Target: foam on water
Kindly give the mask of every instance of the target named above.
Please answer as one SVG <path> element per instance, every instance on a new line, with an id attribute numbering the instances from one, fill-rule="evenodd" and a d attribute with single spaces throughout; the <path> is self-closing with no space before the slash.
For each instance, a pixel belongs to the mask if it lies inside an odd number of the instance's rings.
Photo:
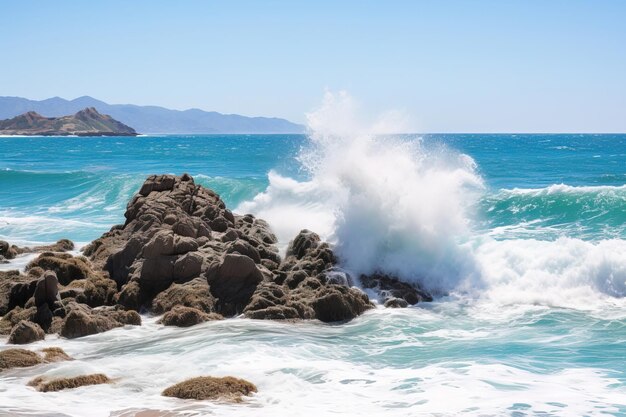
<path id="1" fill-rule="evenodd" d="M 316 111 L 308 115 L 309 125 L 312 131 L 310 145 L 302 149 L 298 159 L 312 178 L 308 181 L 299 181 L 270 172 L 268 190 L 238 207 L 239 211 L 250 211 L 269 221 L 284 245 L 303 228 L 314 230 L 333 243 L 346 268 L 357 273 L 369 273 L 380 270 L 396 274 L 406 280 L 426 283 L 431 290 L 446 290 L 455 284 L 456 280 L 474 268 L 473 259 L 460 243 L 469 237 L 468 211 L 478 190 L 483 187 L 482 179 L 475 173 L 475 163 L 470 157 L 441 147 L 433 149 L 425 148 L 419 140 L 404 140 L 381 135 L 383 127 L 389 124 L 384 118 L 365 128 L 360 125 L 352 99 L 345 94 L 327 93 L 324 104 Z"/>
<path id="2" fill-rule="evenodd" d="M 397 275 L 407 281 L 418 282 L 437 294 L 454 293 L 485 298 L 501 304 L 537 304 L 587 309 L 600 308 L 614 301 L 621 305 L 626 292 L 626 242 L 620 239 L 587 242 L 577 238 L 558 237 L 564 228 L 559 228 L 554 240 L 520 239 L 497 241 L 498 234 L 491 229 L 485 235 L 477 232 L 480 212 L 475 207 L 488 204 L 490 210 L 508 211 L 512 213 L 540 211 L 540 216 L 531 217 L 550 228 L 550 215 L 579 219 L 586 212 L 590 218 L 601 217 L 607 210 L 621 214 L 626 197 L 624 186 L 578 187 L 555 185 L 542 189 L 517 189 L 500 191 L 495 197 L 487 193 L 472 158 L 443 147 L 426 147 L 419 139 L 405 140 L 382 135 L 380 128 L 386 124 L 384 120 L 365 127 L 359 119 L 352 99 L 344 93 L 334 94 L 328 93 L 321 108 L 308 115 L 312 143 L 302 149 L 298 157 L 303 169 L 310 173 L 310 179 L 302 182 L 270 171 L 268 188 L 249 202 L 241 204 L 238 209 L 252 212 L 269 221 L 284 245 L 303 228 L 314 230 L 333 243 L 344 267 L 356 274 L 373 272 L 379 270 Z M 626 220 L 612 215 L 623 229 Z M 536 233 L 542 228 L 532 223 L 529 227 Z M 505 230 L 512 231 L 510 222 Z"/>
<path id="3" fill-rule="evenodd" d="M 132 415 L 139 410 L 161 410 L 161 415 L 358 415 L 575 416 L 626 415 L 626 242 L 626 194 L 622 147 L 626 137 L 610 135 L 587 137 L 552 135 L 547 139 L 525 135 L 464 136 L 444 135 L 439 139 L 387 135 L 402 128 L 402 117 L 394 111 L 370 123 L 360 118 L 354 100 L 342 93 L 327 95 L 322 106 L 308 117 L 311 134 L 293 161 L 302 137 L 195 136 L 124 139 L 36 138 L 2 139 L 0 182 L 0 238 L 20 245 L 50 242 L 62 237 L 88 242 L 123 220 L 124 206 L 148 173 L 190 172 L 199 183 L 215 189 L 236 212 L 252 212 L 270 222 L 284 248 L 302 227 L 314 230 L 333 243 L 345 267 L 356 273 L 381 269 L 425 284 L 438 295 L 435 301 L 402 310 L 377 308 L 349 323 L 335 326 L 312 322 L 286 323 L 233 319 L 182 329 L 161 327 L 153 317 L 144 317 L 144 324 L 69 341 L 51 336 L 31 347 L 61 346 L 78 360 L 4 372 L 0 381 L 0 415 L 95 415 Z M 242 404 L 180 401 L 159 395 L 166 386 L 197 375 L 232 375 L 251 380 L 260 392 Z M 42 394 L 25 385 L 34 376 L 68 376 L 100 371 L 115 379 L 113 384 Z M 1 269 L 24 268 L 31 255 L 0 265 Z"/>
<path id="4" fill-rule="evenodd" d="M 160 327 L 153 318 L 145 318 L 141 328 L 125 328 L 75 340 L 63 341 L 50 337 L 45 341 L 32 344 L 32 348 L 61 345 L 76 361 L 46 365 L 29 369 L 8 371 L 0 381 L 3 399 L 1 409 L 7 412 L 40 413 L 51 410 L 68 415 L 82 415 L 87 408 L 93 416 L 124 415 L 132 410 L 171 410 L 176 415 L 290 416 L 295 415 L 372 415 L 405 416 L 424 414 L 481 416 L 521 413 L 557 416 L 602 415 L 624 411 L 626 392 L 625 386 L 599 363 L 597 368 L 586 366 L 563 369 L 561 361 L 569 359 L 564 353 L 584 352 L 581 341 L 597 339 L 602 333 L 590 323 L 581 323 L 582 335 L 554 337 L 550 334 L 566 330 L 558 324 L 550 326 L 543 323 L 558 319 L 559 313 L 548 311 L 526 313 L 516 320 L 535 327 L 532 337 L 523 326 L 501 326 L 498 320 L 468 320 L 466 312 L 451 312 L 443 305 L 429 310 L 408 309 L 403 311 L 378 309 L 344 326 L 330 327 L 315 323 L 282 323 L 246 320 L 207 323 L 186 329 Z M 242 404 L 184 401 L 162 397 L 160 393 L 165 387 L 190 377 L 206 375 L 235 375 L 254 382 L 260 391 Z M 37 394 L 25 384 L 35 376 L 62 377 L 101 372 L 116 380 L 111 385 L 88 387 L 56 393 Z M 538 340 L 552 340 L 542 352 L 556 356 L 553 366 L 526 362 L 519 355 L 526 351 L 531 358 Z"/>

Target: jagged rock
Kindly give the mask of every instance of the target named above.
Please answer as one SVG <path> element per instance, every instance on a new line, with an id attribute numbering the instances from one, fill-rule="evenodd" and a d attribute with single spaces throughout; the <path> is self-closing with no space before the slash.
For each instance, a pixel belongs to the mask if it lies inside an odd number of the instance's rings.
<path id="1" fill-rule="evenodd" d="M 73 257 L 72 255 L 65 253 L 44 252 L 26 266 L 26 270 L 36 267 L 42 268 L 44 270 L 50 270 L 55 272 L 60 284 L 65 285 L 69 284 L 72 280 L 85 279 L 92 275 L 93 272 L 87 260 L 82 257 Z"/>
<path id="2" fill-rule="evenodd" d="M 0 316 L 5 314 L 17 307 L 24 307 L 27 302 L 34 294 L 37 282 L 37 278 L 29 275 L 22 275 L 15 269 L 10 271 L 0 271 Z"/>
<path id="3" fill-rule="evenodd" d="M 193 308 L 179 305 L 166 312 L 160 322 L 166 326 L 188 327 L 211 320 L 220 320 L 224 318 L 220 315 L 215 313 L 208 314 L 200 310 Z"/>
<path id="4" fill-rule="evenodd" d="M 14 326 L 18 323 L 23 320 L 35 322 L 34 321 L 37 309 L 34 307 L 24 308 L 16 307 L 9 312 L 0 319 L 0 334 L 8 335 Z"/>
<path id="5" fill-rule="evenodd" d="M 401 298 L 397 298 L 393 297 L 394 298 L 388 298 L 384 303 L 384 307 L 389 308 L 404 308 L 408 307 L 408 303 L 405 299 Z"/>
<path id="6" fill-rule="evenodd" d="M 244 312 L 246 317 L 268 319 L 318 319 L 325 322 L 346 321 L 354 318 L 373 306 L 366 294 L 355 288 L 350 288 L 350 278 L 335 267 L 336 259 L 328 244 L 322 242 L 318 235 L 307 230 L 302 230 L 290 244 L 287 250 L 287 256 L 276 272 L 273 283 L 265 282 L 258 286 Z"/>
<path id="7" fill-rule="evenodd" d="M 112 280 L 99 275 L 94 275 L 85 280 L 82 286 L 82 291 L 75 295 L 75 299 L 77 302 L 86 304 L 91 307 L 95 307 L 107 305 L 113 305 L 117 291 L 117 284 Z"/>
<path id="8" fill-rule="evenodd" d="M 29 251 L 34 252 L 64 252 L 71 251 L 75 249 L 75 245 L 71 240 L 67 239 L 59 239 L 56 243 L 49 245 L 37 246 L 33 248 L 28 248 Z"/>
<path id="9" fill-rule="evenodd" d="M 255 385 L 245 380 L 228 376 L 223 378 L 209 377 L 199 377 L 190 379 L 174 385 L 163 391 L 162 396 L 175 397 L 183 399 L 208 400 L 224 400 L 236 402 L 241 402 L 243 396 L 247 396 L 258 391 Z"/>
<path id="10" fill-rule="evenodd" d="M 360 278 L 361 283 L 365 289 L 373 289 L 379 293 L 386 300 L 397 298 L 405 300 L 408 304 L 413 305 L 419 302 L 432 301 L 432 296 L 427 292 L 418 286 L 403 282 L 394 277 L 379 273 L 368 275 L 362 275 Z"/>
<path id="11" fill-rule="evenodd" d="M 86 305 L 72 302 L 68 306 L 69 312 L 65 318 L 60 332 L 61 336 L 68 338 L 75 338 L 98 333 L 110 330 L 116 327 L 120 327 L 128 324 L 133 325 L 141 325 L 141 317 L 134 311 L 127 311 L 113 307 L 105 307 L 96 310 L 92 310 Z"/>
<path id="12" fill-rule="evenodd" d="M 227 315 L 235 314 L 243 310 L 258 285 L 263 279 L 263 275 L 252 259 L 244 255 L 234 253 L 230 253 L 225 255 L 221 262 L 213 264 L 207 273 L 207 280 L 209 284 L 211 293 L 217 300 L 217 310 Z"/>
<path id="13" fill-rule="evenodd" d="M 303 318 L 298 310 L 289 304 L 289 298 L 285 289 L 281 286 L 271 282 L 263 282 L 258 286 L 244 312 L 245 316 L 252 319 L 262 319 L 283 320 L 298 319 Z"/>
<path id="14" fill-rule="evenodd" d="M 351 320 L 364 312 L 372 306 L 367 296 L 363 292 L 356 288 L 349 288 L 338 285 L 333 284 L 319 289 L 314 293 L 314 298 L 310 303 L 318 319 L 325 322 L 330 322 Z"/>
<path id="15" fill-rule="evenodd" d="M 141 307 L 141 292 L 138 280 L 132 280 L 123 286 L 121 291 L 117 294 L 117 303 L 130 310 L 140 311 Z"/>
<path id="16" fill-rule="evenodd" d="M 214 311 L 215 300 L 209 290 L 209 286 L 205 278 L 197 278 L 182 284 L 173 284 L 166 290 L 160 293 L 152 302 L 152 311 L 156 314 L 162 314 L 177 306 L 183 306 L 197 309 L 206 313 L 210 313 Z"/>
<path id="17" fill-rule="evenodd" d="M 28 344 L 36 341 L 43 340 L 45 336 L 43 329 L 37 324 L 26 320 L 22 320 L 14 326 L 10 334 L 8 341 L 9 344 Z"/>
<path id="18" fill-rule="evenodd" d="M 50 252 L 66 252 L 74 249 L 74 243 L 67 239 L 62 239 L 53 244 L 33 247 L 19 247 L 16 245 L 9 245 L 9 243 L 5 241 L 0 241 L 0 262 L 4 259 L 12 259 L 19 255 L 27 253 Z"/>
<path id="19" fill-rule="evenodd" d="M 17 252 L 8 242 L 0 240 L 0 260 L 7 259 L 14 259 L 17 254 Z"/>
<path id="20" fill-rule="evenodd" d="M 125 214 L 126 224 L 115 227 L 87 247 L 85 253 L 97 267 L 103 268 L 122 290 L 118 298 L 127 308 L 139 309 L 143 306 L 149 307 L 155 297 L 175 283 L 180 284 L 204 275 L 210 264 L 224 252 L 224 248 L 212 243 L 212 233 L 211 222 L 218 218 L 223 219 L 228 229 L 234 226 L 234 218 L 214 191 L 196 185 L 189 175 L 178 176 L 150 176 L 130 202 Z"/>

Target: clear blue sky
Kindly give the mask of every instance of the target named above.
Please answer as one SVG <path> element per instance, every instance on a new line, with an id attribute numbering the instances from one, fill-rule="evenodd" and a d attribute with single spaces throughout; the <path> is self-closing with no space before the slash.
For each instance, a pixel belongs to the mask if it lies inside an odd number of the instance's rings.
<path id="1" fill-rule="evenodd" d="M 194 107 L 228 113 L 284 117 L 297 122 L 304 122 L 304 114 L 319 104 L 325 89 L 346 90 L 372 112 L 398 108 L 409 114 L 416 131 L 445 132 L 626 132 L 626 1 L 527 0 L 399 1 L 191 1 L 124 0 L 120 1 L 61 1 L 0 0 L 0 94 L 40 99 L 56 96 L 71 98 L 87 95 L 112 103 L 152 104 L 181 109 Z"/>

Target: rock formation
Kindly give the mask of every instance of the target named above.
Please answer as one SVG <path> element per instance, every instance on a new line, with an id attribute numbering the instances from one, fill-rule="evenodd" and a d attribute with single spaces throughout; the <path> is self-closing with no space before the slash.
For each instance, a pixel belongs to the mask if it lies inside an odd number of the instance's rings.
<path id="1" fill-rule="evenodd" d="M 339 322 L 351 320 L 374 306 L 367 295 L 355 286 L 354 279 L 342 269 L 330 246 L 312 231 L 303 230 L 290 242 L 283 260 L 279 254 L 276 238 L 266 222 L 251 215 L 234 215 L 216 193 L 195 183 L 188 174 L 180 176 L 166 175 L 151 175 L 128 204 L 124 224 L 115 226 L 87 246 L 83 256 L 74 256 L 66 251 L 73 249 L 71 241 L 63 240 L 52 246 L 32 248 L 44 251 L 29 263 L 26 275 L 16 271 L 0 272 L 0 334 L 15 333 L 15 340 L 37 340 L 40 336 L 35 327 L 22 321 L 37 323 L 46 333 L 58 333 L 67 338 L 81 337 L 126 325 L 141 325 L 139 312 L 150 311 L 155 314 L 165 314 L 161 322 L 166 325 L 188 326 L 205 321 L 240 315 L 253 319 L 291 320 L 316 319 L 326 322 Z M 418 286 L 407 284 L 383 273 L 358 277 L 363 287 L 381 295 L 387 307 L 404 307 L 432 298 Z M 0 242 L 0 250 L 5 257 L 24 249 Z"/>
<path id="2" fill-rule="evenodd" d="M 65 136 L 69 135 L 84 136 L 136 136 L 137 132 L 130 127 L 118 121 L 107 115 L 100 114 L 94 107 L 88 107 L 72 115 L 60 117 L 45 117 L 33 111 L 28 112 L 10 119 L 4 120 L 0 120 L 0 134 L 9 135 Z"/>
<path id="3" fill-rule="evenodd" d="M 242 402 L 242 396 L 247 396 L 258 391 L 255 385 L 245 380 L 228 376 L 223 378 L 209 377 L 198 377 L 190 379 L 174 385 L 164 390 L 162 396 L 175 397 L 184 399 L 207 400 L 223 400 L 235 402 Z"/>
<path id="4" fill-rule="evenodd" d="M 110 383 L 111 381 L 105 374 L 90 374 L 88 375 L 82 375 L 73 377 L 63 378 L 47 379 L 43 377 L 38 377 L 30 381 L 28 385 L 35 388 L 37 391 L 44 392 L 52 392 L 76 388 L 84 386 L 103 384 Z"/>

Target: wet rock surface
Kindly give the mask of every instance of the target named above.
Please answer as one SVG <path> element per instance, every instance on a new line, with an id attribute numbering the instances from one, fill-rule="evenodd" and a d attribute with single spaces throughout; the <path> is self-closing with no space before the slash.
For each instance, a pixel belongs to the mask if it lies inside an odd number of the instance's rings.
<path id="1" fill-rule="evenodd" d="M 224 319 L 222 318 L 224 317 L 216 313 L 206 313 L 198 309 L 184 306 L 176 306 L 164 314 L 160 322 L 166 326 L 188 327 L 208 321 Z"/>
<path id="2" fill-rule="evenodd" d="M 37 391 L 44 392 L 52 392 L 92 385 L 106 384 L 112 382 L 105 374 L 91 374 L 87 375 L 82 375 L 73 377 L 49 379 L 42 377 L 38 377 L 28 382 L 28 385 L 35 388 Z"/>
<path id="3" fill-rule="evenodd" d="M 190 379 L 174 385 L 164 390 L 162 396 L 174 397 L 184 399 L 207 400 L 220 400 L 236 402 L 241 402 L 243 396 L 247 396 L 258 391 L 256 386 L 249 381 L 229 376 L 219 378 L 215 377 L 199 377 Z"/>
<path id="4" fill-rule="evenodd" d="M 60 361 L 73 360 L 61 348 L 55 347 L 42 349 L 41 354 L 27 349 L 17 348 L 12 348 L 0 350 L 0 371 L 15 368 L 29 367 L 44 363 L 58 362 Z"/>
<path id="5" fill-rule="evenodd" d="M 374 306 L 364 292 L 353 286 L 358 283 L 341 268 L 330 246 L 312 231 L 302 230 L 289 244 L 284 259 L 278 254 L 277 239 L 266 222 L 251 215 L 234 215 L 215 192 L 196 184 L 191 176 L 151 175 L 127 205 L 124 224 L 115 226 L 84 248 L 82 257 L 67 253 L 75 248 L 71 241 L 62 240 L 53 245 L 22 249 L 0 241 L 0 255 L 4 259 L 29 251 L 42 252 L 26 266 L 26 272 L 0 271 L 0 334 L 8 335 L 15 328 L 15 340 L 38 340 L 37 326 L 47 333 L 58 333 L 67 338 L 81 337 L 123 326 L 141 324 L 140 311 L 163 315 L 162 324 L 187 326 L 218 318 L 241 315 L 253 319 L 290 320 L 317 319 L 326 322 L 342 322 L 351 320 Z M 362 287 L 380 293 L 387 307 L 401 307 L 431 300 L 430 295 L 419 287 L 382 274 L 359 277 Z"/>
<path id="6" fill-rule="evenodd" d="M 9 344 L 26 344 L 45 339 L 45 333 L 43 329 L 37 324 L 26 320 L 22 320 L 16 324 L 11 331 L 8 341 Z"/>
<path id="7" fill-rule="evenodd" d="M 91 309 L 86 305 L 73 302 L 67 306 L 68 312 L 62 324 L 60 331 L 60 335 L 67 338 L 75 338 L 99 333 L 110 330 L 117 327 L 121 327 L 125 325 L 141 325 L 141 318 L 139 314 L 133 310 L 128 311 L 118 307 L 104 307 L 97 309 Z"/>
<path id="8" fill-rule="evenodd" d="M 408 305 L 414 305 L 420 302 L 429 302 L 433 300 L 432 296 L 426 291 L 416 284 L 411 284 L 401 281 L 395 277 L 380 273 L 369 275 L 361 275 L 360 280 L 363 288 L 372 289 L 379 293 L 383 299 L 386 307 L 405 307 Z"/>

